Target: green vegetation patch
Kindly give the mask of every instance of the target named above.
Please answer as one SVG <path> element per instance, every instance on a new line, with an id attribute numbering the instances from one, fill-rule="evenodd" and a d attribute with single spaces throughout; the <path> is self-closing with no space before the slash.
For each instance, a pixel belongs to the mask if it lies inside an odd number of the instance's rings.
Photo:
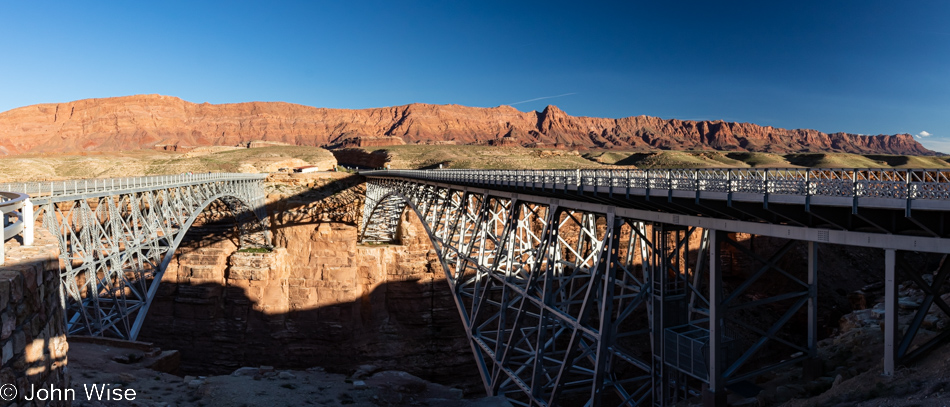
<path id="1" fill-rule="evenodd" d="M 271 253 L 273 250 L 269 248 L 261 247 L 249 247 L 247 248 L 243 248 L 236 251 L 236 252 L 241 253 Z"/>
<path id="2" fill-rule="evenodd" d="M 576 151 L 536 148 L 456 145 L 404 145 L 365 150 L 370 153 L 383 152 L 388 155 L 391 169 L 435 169 L 440 167 L 448 169 L 557 169 L 602 168 L 602 165 L 584 158 Z"/>
<path id="3" fill-rule="evenodd" d="M 950 157 L 938 157 L 895 155 L 866 155 L 843 153 L 803 153 L 784 154 L 756 152 L 694 151 L 663 151 L 646 152 L 628 151 L 594 151 L 585 153 L 584 157 L 592 161 L 607 165 L 624 166 L 634 166 L 640 168 L 709 168 L 720 167 L 743 168 L 749 167 L 758 168 L 792 168 L 797 167 L 820 168 L 950 168 Z"/>

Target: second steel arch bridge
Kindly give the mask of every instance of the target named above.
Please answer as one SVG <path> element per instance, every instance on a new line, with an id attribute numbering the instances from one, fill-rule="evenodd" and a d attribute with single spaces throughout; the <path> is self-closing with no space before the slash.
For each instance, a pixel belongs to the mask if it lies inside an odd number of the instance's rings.
<path id="1" fill-rule="evenodd" d="M 32 226 L 38 220 L 59 242 L 62 297 L 68 334 L 100 336 L 105 335 L 135 340 L 143 325 L 147 311 L 156 293 L 164 272 L 187 231 L 206 207 L 215 202 L 223 202 L 240 226 L 241 246 L 270 246 L 262 183 L 265 174 L 247 174 L 209 173 L 142 177 L 0 184 L 0 191 L 8 191 L 19 218 L 17 232 L 24 228 L 23 243 L 32 244 Z"/>
<path id="2" fill-rule="evenodd" d="M 690 169 L 682 170 L 631 170 L 501 171 L 448 170 L 363 172 L 369 185 L 360 239 L 369 242 L 392 242 L 404 210 L 412 210 L 423 221 L 453 292 L 487 393 L 504 395 L 520 405 L 670 405 L 702 394 L 707 405 L 723 405 L 728 388 L 775 369 L 801 363 L 806 371 L 816 369 L 819 262 L 817 244 L 835 244 L 867 247 L 884 250 L 885 313 L 884 374 L 892 374 L 897 364 L 914 359 L 950 337 L 950 329 L 927 341 L 915 341 L 926 313 L 934 306 L 950 316 L 950 307 L 939 295 L 950 273 L 950 260 L 928 279 L 920 271 L 903 273 L 927 294 L 910 324 L 902 334 L 897 327 L 897 252 L 950 253 L 950 172 L 936 170 L 853 169 Z M 739 281 L 723 285 L 722 252 L 730 247 L 758 260 L 762 268 L 752 270 Z M 762 258 L 730 237 L 731 232 L 788 239 L 770 258 Z M 807 260 L 799 272 L 783 269 L 779 260 L 803 241 Z M 783 310 L 764 324 L 753 324 L 741 317 L 750 310 L 768 308 Z M 751 288 L 767 280 L 779 283 L 766 298 L 750 295 Z M 789 333 L 791 319 L 807 320 L 805 335 Z M 777 349 L 788 357 L 773 359 L 762 356 Z"/>

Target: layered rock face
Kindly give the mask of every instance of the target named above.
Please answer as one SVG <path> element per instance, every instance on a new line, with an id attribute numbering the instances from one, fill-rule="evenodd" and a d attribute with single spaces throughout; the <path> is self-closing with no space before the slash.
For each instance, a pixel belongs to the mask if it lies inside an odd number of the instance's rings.
<path id="1" fill-rule="evenodd" d="M 413 104 L 393 107 L 353 110 L 317 108 L 281 102 L 259 102 L 214 105 L 190 103 L 174 97 L 154 95 L 140 95 L 28 106 L 0 113 L 0 154 L 148 149 L 184 150 L 213 145 L 233 146 L 258 140 L 334 148 L 385 146 L 408 144 L 468 144 L 586 149 L 591 148 L 622 149 L 708 149 L 783 153 L 802 152 L 831 152 L 930 155 L 936 153 L 923 147 L 908 134 L 868 136 L 843 133 L 828 134 L 812 130 L 788 130 L 745 123 L 668 120 L 645 116 L 616 119 L 571 116 L 552 105 L 540 112 L 522 112 L 510 106 L 483 108 L 449 105 Z"/>
<path id="2" fill-rule="evenodd" d="M 5 246 L 5 264 L 0 266 L 0 385 L 5 386 L 1 398 L 5 405 L 32 406 L 69 406 L 70 402 L 54 399 L 47 403 L 32 396 L 32 401 L 25 399 L 36 389 L 47 388 L 69 388 L 69 378 L 67 374 L 67 344 L 65 319 L 61 304 L 58 253 L 59 249 L 55 237 L 39 228 L 33 246 L 20 246 L 14 238 L 0 244 Z M 17 389 L 11 395 L 11 385 Z"/>

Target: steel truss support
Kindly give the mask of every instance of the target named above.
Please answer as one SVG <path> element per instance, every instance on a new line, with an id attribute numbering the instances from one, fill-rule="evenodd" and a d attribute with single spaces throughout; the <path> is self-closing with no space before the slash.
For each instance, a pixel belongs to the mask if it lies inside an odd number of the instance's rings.
<path id="1" fill-rule="evenodd" d="M 898 361 L 897 348 L 896 344 L 898 336 L 897 286 L 895 262 L 896 250 L 889 249 L 885 251 L 885 304 L 884 327 L 884 370 L 883 374 L 888 376 L 893 375 Z"/>
<path id="2" fill-rule="evenodd" d="M 131 186 L 111 189 L 97 183 L 97 187 L 68 194 L 61 191 L 40 198 L 43 226 L 58 239 L 60 253 L 62 298 L 67 324 L 67 333 L 72 335 L 113 336 L 134 341 L 143 325 L 148 308 L 156 293 L 164 272 L 188 229 L 208 205 L 220 199 L 229 209 L 239 226 L 241 247 L 270 245 L 263 189 L 260 183 L 262 177 L 253 178 L 239 174 L 231 179 L 225 175 L 193 177 L 176 177 L 176 183 Z"/>
<path id="3" fill-rule="evenodd" d="M 715 226 L 716 222 L 703 219 L 696 221 L 707 228 L 680 225 L 677 216 L 669 223 L 619 216 L 610 205 L 583 205 L 557 199 L 395 178 L 370 178 L 361 235 L 364 242 L 393 242 L 401 213 L 410 207 L 422 221 L 443 266 L 487 392 L 526 406 L 579 405 L 673 405 L 703 394 L 707 405 L 723 405 L 727 389 L 769 371 L 805 362 L 806 372 L 817 354 L 818 259 L 817 242 L 788 240 L 768 257 Z M 921 313 L 932 305 L 950 311 L 937 294 L 950 275 L 948 260 L 930 285 L 917 281 L 928 295 Z M 785 270 L 783 256 L 804 244 L 809 262 L 803 270 Z M 888 343 L 893 347 L 892 363 L 923 349 L 908 350 L 912 332 L 898 345 L 895 329 Z M 752 270 L 736 270 L 722 265 L 727 251 L 751 259 Z M 896 309 L 896 283 L 889 283 L 889 305 Z M 807 319 L 807 330 L 793 330 L 788 322 Z M 889 281 L 893 280 L 893 250 L 888 256 Z M 888 309 L 888 327 L 896 321 L 896 311 Z M 757 318 L 747 318 L 754 309 Z"/>
<path id="4" fill-rule="evenodd" d="M 919 271 L 911 270 L 905 267 L 900 268 L 904 275 L 919 288 L 924 292 L 925 296 L 907 327 L 901 332 L 898 325 L 898 286 L 897 273 L 899 266 L 904 266 L 904 263 L 898 263 L 896 251 L 890 250 L 885 252 L 885 342 L 884 375 L 893 375 L 898 365 L 915 360 L 934 347 L 950 339 L 950 329 L 945 330 L 933 337 L 914 346 L 915 341 L 923 323 L 932 307 L 936 307 L 950 317 L 950 306 L 941 298 L 940 291 L 950 276 L 950 261 L 945 254 L 936 272 L 932 274 L 932 281 L 925 280 Z"/>
<path id="5" fill-rule="evenodd" d="M 518 405 L 547 406 L 561 403 L 599 405 L 641 405 L 651 400 L 652 387 L 649 316 L 649 275 L 641 264 L 642 248 L 652 245 L 642 231 L 643 225 L 608 214 L 568 210 L 555 205 L 540 205 L 513 199 L 504 199 L 456 190 L 423 188 L 410 184 L 369 184 L 362 237 L 367 241 L 394 236 L 383 232 L 399 215 L 393 195 L 404 199 L 423 221 L 440 258 L 473 349 L 487 392 L 504 395 Z M 380 194 L 381 189 L 388 189 L 390 195 Z"/>
<path id="6" fill-rule="evenodd" d="M 690 241 L 699 236 L 703 250 L 707 244 L 701 229 L 669 226 L 616 217 L 612 212 L 598 213 L 565 209 L 555 203 L 544 205 L 451 189 L 396 182 L 369 183 L 362 232 L 364 242 L 393 241 L 401 212 L 408 205 L 422 219 L 442 262 L 488 393 L 504 395 L 517 404 L 543 406 L 560 404 L 619 405 L 669 404 L 696 394 L 686 383 L 701 381 L 679 370 L 665 367 L 663 355 L 666 327 L 707 317 L 708 299 L 692 285 L 705 258 L 694 254 Z M 666 319 L 666 325 L 651 322 Z"/>
<path id="7" fill-rule="evenodd" d="M 804 276 L 795 275 L 779 266 L 780 261 L 798 242 L 790 239 L 769 258 L 763 258 L 749 248 L 721 233 L 716 239 L 717 244 L 726 243 L 762 266 L 758 270 L 742 278 L 742 282 L 727 291 L 723 287 L 722 298 L 718 305 L 717 318 L 721 319 L 721 332 L 717 339 L 723 343 L 718 350 L 722 368 L 721 374 L 722 386 L 738 383 L 766 372 L 806 361 L 816 353 L 817 344 L 814 335 L 801 337 L 787 327 L 789 321 L 799 313 L 804 313 L 810 327 L 807 332 L 812 332 L 817 321 L 814 308 L 817 304 L 817 261 L 814 246 L 809 246 L 809 263 Z M 754 324 L 742 316 L 752 308 L 782 310 L 774 318 L 761 324 Z M 767 354 L 782 355 L 777 363 L 762 362 L 771 359 L 759 357 Z M 775 287 L 782 287 L 786 290 L 766 298 L 761 295 L 765 292 L 775 292 Z M 760 285 L 772 285 L 772 289 L 752 289 Z M 718 280 L 709 284 L 723 284 Z M 710 262 L 722 260 L 710 258 Z M 725 345 L 732 340 L 732 346 Z M 768 274 L 769 279 L 761 279 Z"/>
<path id="8" fill-rule="evenodd" d="M 721 242 L 725 239 L 725 234 L 719 231 L 709 231 L 709 305 L 709 334 L 708 367 L 709 377 L 708 386 L 703 395 L 704 405 L 708 407 L 725 405 L 725 381 L 723 377 L 724 366 L 723 343 L 723 330 L 725 319 L 725 310 L 723 306 L 721 253 Z"/>

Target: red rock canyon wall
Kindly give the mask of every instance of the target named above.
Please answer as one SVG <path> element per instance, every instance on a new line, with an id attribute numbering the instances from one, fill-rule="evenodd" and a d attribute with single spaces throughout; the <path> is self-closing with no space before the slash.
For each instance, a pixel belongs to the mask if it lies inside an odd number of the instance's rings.
<path id="1" fill-rule="evenodd" d="M 83 100 L 65 103 L 32 105 L 0 113 L 0 154 L 40 153 L 150 149 L 186 150 L 199 146 L 221 145 L 230 146 L 261 140 L 322 147 L 363 147 L 408 144 L 451 144 L 514 145 L 565 148 L 734 150 L 782 153 L 801 152 L 839 152 L 926 155 L 935 153 L 923 147 L 909 134 L 866 136 L 844 133 L 827 134 L 813 130 L 789 130 L 752 124 L 717 121 L 685 121 L 644 116 L 617 119 L 570 116 L 553 105 L 542 111 L 522 112 L 510 106 L 483 108 L 454 105 L 413 104 L 402 106 L 353 110 L 318 108 L 281 102 L 257 102 L 215 105 L 190 103 L 174 97 L 155 95 L 134 96 Z"/>

